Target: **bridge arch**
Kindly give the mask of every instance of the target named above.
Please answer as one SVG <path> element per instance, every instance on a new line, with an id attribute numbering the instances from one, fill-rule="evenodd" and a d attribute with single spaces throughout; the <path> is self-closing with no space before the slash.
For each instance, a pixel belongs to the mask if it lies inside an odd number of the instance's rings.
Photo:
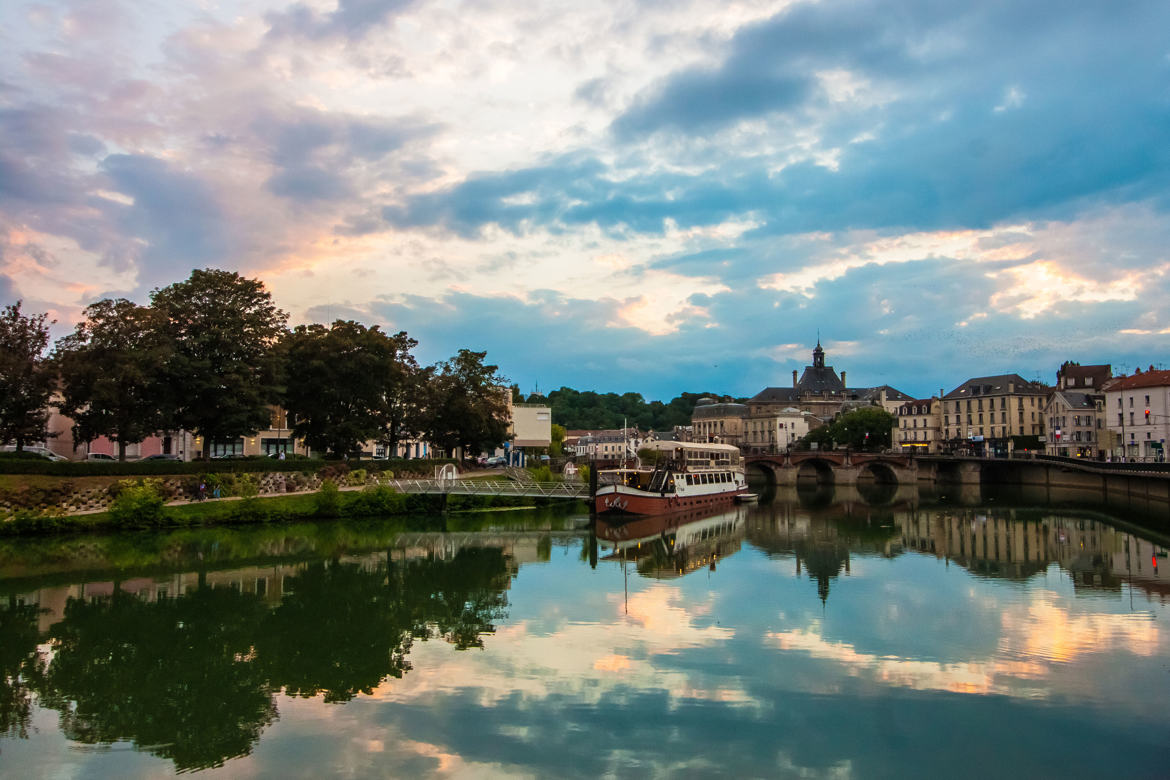
<path id="1" fill-rule="evenodd" d="M 814 481 L 821 484 L 831 484 L 835 483 L 833 468 L 834 463 L 820 458 L 806 458 L 795 464 L 796 470 L 796 479 L 798 483 Z"/>
<path id="2" fill-rule="evenodd" d="M 880 484 L 890 484 L 897 485 L 899 481 L 896 473 L 891 465 L 882 461 L 875 460 L 866 462 L 859 465 L 859 481 L 870 481 Z"/>

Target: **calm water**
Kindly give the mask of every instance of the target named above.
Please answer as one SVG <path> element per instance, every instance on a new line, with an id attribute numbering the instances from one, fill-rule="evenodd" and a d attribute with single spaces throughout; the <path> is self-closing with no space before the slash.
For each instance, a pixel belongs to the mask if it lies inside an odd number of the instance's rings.
<path id="1" fill-rule="evenodd" d="M 869 496 L 811 492 L 716 515 L 588 529 L 581 514 L 518 512 L 378 522 L 0 543 L 0 775 L 16 777 L 151 777 L 183 772 L 232 777 L 569 776 L 717 775 L 847 777 L 963 776 L 1164 777 L 1170 772 L 1170 558 L 1158 533 L 1122 530 L 1097 513 L 1048 508 L 1011 508 L 986 496 L 969 506 L 932 503 L 915 495 Z"/>

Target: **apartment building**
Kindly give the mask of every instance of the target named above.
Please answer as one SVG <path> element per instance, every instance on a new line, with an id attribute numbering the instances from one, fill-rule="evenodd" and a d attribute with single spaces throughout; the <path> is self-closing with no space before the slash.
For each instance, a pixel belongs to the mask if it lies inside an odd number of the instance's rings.
<path id="1" fill-rule="evenodd" d="M 894 409 L 895 423 L 891 438 L 892 448 L 907 454 L 936 454 L 942 451 L 944 438 L 942 422 L 942 411 L 943 403 L 937 396 L 926 399 L 913 399 L 898 406 Z"/>
<path id="2" fill-rule="evenodd" d="M 1016 450 L 1030 450 L 1043 448 L 1044 410 L 1049 388 L 1026 380 L 1016 373 L 972 378 L 942 397 L 942 429 L 945 450 L 977 455 L 1005 456 Z"/>
<path id="3" fill-rule="evenodd" d="M 1128 460 L 1165 461 L 1166 440 L 1170 437 L 1170 370 L 1156 370 L 1151 366 L 1147 371 L 1137 370 L 1131 375 L 1114 378 L 1104 386 L 1104 418 L 1107 426 L 1116 436 L 1117 444 L 1109 448 L 1112 457 L 1124 457 Z"/>

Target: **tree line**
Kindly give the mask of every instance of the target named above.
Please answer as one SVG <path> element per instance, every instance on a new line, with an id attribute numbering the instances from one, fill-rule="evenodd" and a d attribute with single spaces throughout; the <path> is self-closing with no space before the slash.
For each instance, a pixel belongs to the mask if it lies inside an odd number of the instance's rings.
<path id="1" fill-rule="evenodd" d="M 507 384 L 483 353 L 461 348 L 451 359 L 422 367 L 412 353 L 419 343 L 404 331 L 392 334 L 349 320 L 287 328 L 288 315 L 277 308 L 262 282 L 218 269 L 194 270 L 188 279 L 153 291 L 145 307 L 125 299 L 104 299 L 87 307 L 78 326 L 48 350 L 50 322 L 46 314 L 26 315 L 19 301 L 0 312 L 0 442 L 14 441 L 17 450 L 53 434 L 46 429 L 50 402 L 73 421 L 74 443 L 88 443 L 103 435 L 117 444 L 121 461 L 128 447 L 160 431 L 186 430 L 202 438 L 202 458 L 208 458 L 214 442 L 232 441 L 270 427 L 272 406 L 282 406 L 291 417 L 291 432 L 314 450 L 342 458 L 358 454 L 364 441 L 382 442 L 393 456 L 402 440 L 420 438 L 445 451 L 479 452 L 499 446 L 507 437 L 506 399 L 499 389 Z"/>

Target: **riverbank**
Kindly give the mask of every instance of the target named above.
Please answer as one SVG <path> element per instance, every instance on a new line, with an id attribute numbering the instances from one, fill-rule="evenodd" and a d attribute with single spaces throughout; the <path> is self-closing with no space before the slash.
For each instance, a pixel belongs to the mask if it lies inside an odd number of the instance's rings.
<path id="1" fill-rule="evenodd" d="M 0 524 L 0 536 L 17 536 L 80 533 L 101 533 L 113 531 L 297 522 L 345 518 L 362 518 L 504 509 L 538 508 L 547 504 L 547 499 L 506 496 L 451 496 L 402 494 L 385 485 L 365 486 L 339 486 L 327 481 L 320 489 L 298 491 L 276 495 L 234 496 L 193 501 L 184 499 L 165 501 L 147 485 L 128 487 L 107 511 L 87 511 L 74 514 L 19 512 Z"/>

